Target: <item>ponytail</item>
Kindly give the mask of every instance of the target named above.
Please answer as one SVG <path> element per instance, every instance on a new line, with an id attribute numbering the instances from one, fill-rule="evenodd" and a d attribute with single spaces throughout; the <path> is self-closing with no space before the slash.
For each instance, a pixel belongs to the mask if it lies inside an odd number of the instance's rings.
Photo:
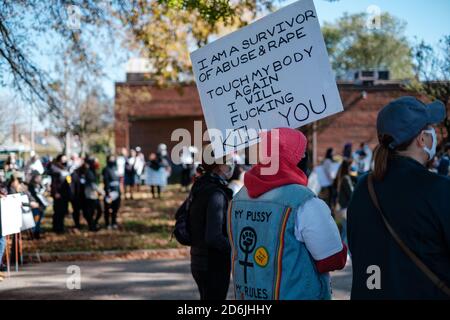
<path id="1" fill-rule="evenodd" d="M 378 181 L 382 181 L 386 175 L 388 167 L 389 162 L 391 158 L 393 151 L 386 146 L 380 143 L 376 148 L 374 152 L 374 168 L 373 175 L 374 179 Z"/>
<path id="2" fill-rule="evenodd" d="M 387 173 L 388 167 L 390 161 L 399 151 L 403 151 L 407 150 L 414 141 L 415 137 L 406 142 L 399 145 L 394 148 L 391 147 L 392 143 L 394 140 L 391 136 L 387 135 L 379 136 L 379 144 L 376 148 L 374 152 L 374 165 L 373 176 L 376 181 L 382 181 L 385 177 Z"/>

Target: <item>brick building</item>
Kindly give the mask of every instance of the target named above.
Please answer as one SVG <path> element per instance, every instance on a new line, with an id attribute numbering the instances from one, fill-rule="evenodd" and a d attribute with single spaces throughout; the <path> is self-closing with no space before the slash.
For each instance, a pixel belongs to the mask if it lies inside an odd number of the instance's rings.
<path id="1" fill-rule="evenodd" d="M 155 151 L 158 144 L 162 142 L 167 144 L 169 149 L 177 143 L 170 141 L 172 131 L 178 128 L 185 128 L 193 132 L 194 120 L 203 120 L 202 111 L 198 94 L 195 84 L 185 85 L 180 88 L 157 88 L 141 78 L 128 75 L 128 81 L 121 83 L 116 83 L 115 121 L 115 130 L 116 148 L 140 146 L 146 155 L 151 151 Z M 375 124 L 378 111 L 390 101 L 403 95 L 412 95 L 402 88 L 401 83 L 393 81 L 378 81 L 370 85 L 366 85 L 349 82 L 339 82 L 338 85 L 345 111 L 320 122 L 317 128 L 317 154 L 319 159 L 323 156 L 327 147 L 333 147 L 338 154 L 342 153 L 343 145 L 348 142 L 352 142 L 354 150 L 362 142 L 367 142 L 374 148 L 377 141 Z M 206 126 L 203 121 L 203 129 L 206 130 Z"/>

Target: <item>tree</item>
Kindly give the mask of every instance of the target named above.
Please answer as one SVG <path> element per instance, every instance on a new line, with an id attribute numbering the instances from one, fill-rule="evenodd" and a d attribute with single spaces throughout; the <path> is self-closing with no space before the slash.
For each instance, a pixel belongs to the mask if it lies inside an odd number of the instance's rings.
<path id="1" fill-rule="evenodd" d="M 90 153 L 93 146 L 99 144 L 105 145 L 107 150 L 111 147 L 112 131 L 112 103 L 98 92 L 95 87 L 86 87 L 80 89 L 85 91 L 80 96 L 80 98 L 76 98 L 71 101 L 67 100 L 62 109 L 62 116 L 55 120 L 52 130 L 60 139 L 63 145 L 63 153 L 69 153 L 71 150 L 69 144 L 71 138 L 76 137 L 80 144 L 80 153 L 83 155 Z M 75 96 L 72 94 L 67 94 L 67 98 Z"/>
<path id="2" fill-rule="evenodd" d="M 450 143 L 450 56 L 450 34 L 442 38 L 439 43 L 439 49 L 436 49 L 422 41 L 414 47 L 413 52 L 415 63 L 414 62 L 415 78 L 405 87 L 408 89 L 419 94 L 427 97 L 431 100 L 439 99 L 446 105 L 447 111 L 447 115 L 440 132 L 445 138 L 445 143 Z"/>
<path id="3" fill-rule="evenodd" d="M 13 125 L 17 131 L 21 131 L 29 126 L 27 115 L 31 110 L 26 110 L 24 105 L 20 103 L 17 98 L 11 95 L 3 94 L 0 98 L 0 109 L 2 113 L 0 117 L 0 145 L 6 142 L 12 136 L 13 130 Z"/>
<path id="4" fill-rule="evenodd" d="M 283 1 L 252 0 L 248 1 L 208 0 L 163 0 L 157 1 L 148 0 L 133 2 L 133 10 L 122 10 L 119 15 L 128 32 L 133 35 L 131 44 L 137 45 L 142 55 L 149 60 L 152 69 L 147 76 L 158 85 L 178 83 L 192 80 L 192 71 L 189 52 L 208 43 L 212 38 L 244 26 L 254 19 L 260 13 L 274 10 L 275 6 Z"/>
<path id="5" fill-rule="evenodd" d="M 338 77 L 343 75 L 348 71 L 358 69 L 390 70 L 392 79 L 404 79 L 412 77 L 412 58 L 411 49 L 404 35 L 405 23 L 387 13 L 382 13 L 379 18 L 379 25 L 368 24 L 369 15 L 366 12 L 352 15 L 346 14 L 334 23 L 325 23 L 322 29 L 329 54 L 333 67 L 336 72 Z"/>
<path id="6" fill-rule="evenodd" d="M 97 42 L 101 31 L 109 36 L 103 43 L 123 42 L 130 48 L 139 50 L 150 59 L 154 69 L 149 75 L 160 83 L 167 81 L 178 81 L 182 75 L 190 73 L 189 46 L 205 44 L 210 36 L 225 26 L 240 26 L 248 22 L 259 10 L 272 8 L 277 1 L 255 0 L 251 1 L 203 0 L 111 0 L 107 1 L 87 0 L 62 0 L 47 2 L 38 0 L 20 1 L 0 0 L 0 86 L 10 85 L 28 102 L 39 105 L 44 112 L 50 112 L 57 116 L 62 116 L 60 96 L 53 90 L 58 79 L 33 61 L 32 56 L 36 54 L 46 55 L 53 54 L 62 42 L 71 48 L 70 55 L 88 72 L 101 72 L 101 60 L 92 49 L 92 42 Z M 46 52 L 39 52 L 42 42 L 52 43 Z"/>
<path id="7" fill-rule="evenodd" d="M 67 8 L 72 4 L 79 4 L 91 14 L 85 16 L 86 25 L 95 26 L 101 21 L 108 23 L 106 11 L 101 9 L 101 1 L 53 1 L 49 3 L 37 0 L 23 1 L 13 1 L 1 0 L 0 5 L 0 86 L 11 85 L 21 97 L 31 104 L 38 105 L 41 109 L 56 115 L 60 115 L 60 102 L 53 87 L 55 79 L 41 67 L 36 64 L 30 56 L 34 55 L 46 55 L 53 52 L 62 43 L 71 44 L 72 56 L 77 56 L 78 61 L 89 67 L 89 70 L 95 70 L 98 66 L 94 55 L 89 52 L 88 38 L 84 34 L 94 32 L 88 28 L 82 32 L 69 24 L 70 18 Z M 48 52 L 42 52 L 41 43 L 54 41 L 54 47 L 49 48 Z"/>
<path id="8" fill-rule="evenodd" d="M 86 154 L 92 152 L 95 146 L 98 150 L 98 145 L 101 145 L 105 147 L 102 152 L 106 153 L 111 146 L 111 141 L 113 136 L 112 115 L 112 102 L 100 95 L 93 89 L 88 94 L 86 98 L 79 106 L 78 113 L 74 123 L 73 134 L 78 136 L 81 146 L 81 154 Z"/>
<path id="9" fill-rule="evenodd" d="M 112 102 L 106 97 L 101 84 L 101 77 L 95 73 L 87 73 L 84 68 L 80 68 L 80 62 L 75 57 L 71 55 L 70 43 L 65 50 L 66 54 L 62 55 L 63 60 L 59 61 L 55 61 L 53 73 L 61 75 L 59 79 L 52 84 L 52 88 L 61 103 L 59 107 L 60 112 L 56 115 L 50 114 L 50 120 L 52 124 L 52 130 L 60 139 L 63 145 L 64 153 L 70 153 L 70 140 L 74 137 L 78 138 L 82 155 L 88 153 L 92 143 L 102 135 L 110 138 L 111 135 L 113 119 L 112 114 Z"/>

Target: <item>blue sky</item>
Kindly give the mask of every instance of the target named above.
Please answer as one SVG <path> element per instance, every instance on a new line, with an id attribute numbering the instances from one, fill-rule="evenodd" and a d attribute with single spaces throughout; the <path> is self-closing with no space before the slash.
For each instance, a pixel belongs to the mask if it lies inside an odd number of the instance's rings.
<path id="1" fill-rule="evenodd" d="M 374 5 L 379 7 L 382 12 L 387 12 L 403 20 L 407 23 L 406 32 L 407 37 L 412 41 L 416 36 L 420 40 L 424 40 L 429 43 L 436 45 L 441 37 L 446 34 L 450 34 L 450 0 L 341 0 L 334 2 L 329 2 L 325 0 L 315 0 L 314 2 L 321 22 L 326 21 L 331 22 L 342 16 L 344 12 L 354 13 L 366 11 L 369 6 Z M 287 1 L 290 3 L 296 1 Z"/>

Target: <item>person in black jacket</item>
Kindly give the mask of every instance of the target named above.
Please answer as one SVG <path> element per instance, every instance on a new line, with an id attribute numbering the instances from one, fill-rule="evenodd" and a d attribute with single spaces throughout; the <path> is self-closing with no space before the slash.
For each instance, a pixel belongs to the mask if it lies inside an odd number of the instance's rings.
<path id="1" fill-rule="evenodd" d="M 85 182 L 84 176 L 85 172 L 84 168 L 84 161 L 80 166 L 72 172 L 71 177 L 72 182 L 71 185 L 71 199 L 70 199 L 72 207 L 72 215 L 75 226 L 76 229 L 81 230 L 80 215 L 83 209 L 83 205 L 85 201 L 84 192 L 84 180 Z M 85 216 L 85 213 L 82 214 Z"/>
<path id="2" fill-rule="evenodd" d="M 450 179 L 431 172 L 426 168 L 426 163 L 434 158 L 438 139 L 434 125 L 444 121 L 446 114 L 445 105 L 438 101 L 427 105 L 413 97 L 403 97 L 393 101 L 378 113 L 377 126 L 379 144 L 375 153 L 375 163 L 373 173 L 360 177 L 348 209 L 348 240 L 352 258 L 353 276 L 351 298 L 361 300 L 378 299 L 385 300 L 450 299 L 450 289 L 446 294 L 443 284 L 450 288 Z M 378 210 L 370 194 L 369 185 L 373 186 L 381 210 Z M 430 277 L 431 273 L 442 282 L 439 285 Z M 417 258 L 429 271 L 418 265 Z M 411 257 L 410 252 L 414 253 L 415 259 Z"/>
<path id="3" fill-rule="evenodd" d="M 198 286 L 201 300 L 222 300 L 226 299 L 230 280 L 231 262 L 231 250 L 226 231 L 226 214 L 228 207 L 228 203 L 231 199 L 232 195 L 232 191 L 227 188 L 227 181 L 231 176 L 233 172 L 232 166 L 221 164 L 217 164 L 209 165 L 203 164 L 204 173 L 195 182 L 191 190 L 193 197 L 192 203 L 190 209 L 190 218 L 189 218 L 192 242 L 191 249 L 191 272 Z"/>
<path id="4" fill-rule="evenodd" d="M 136 168 L 137 154 L 135 150 L 131 148 L 130 155 L 131 156 L 126 159 L 125 168 L 125 177 L 124 175 L 125 190 L 124 194 L 126 199 L 127 199 L 127 195 L 129 191 L 130 197 L 130 199 L 133 200 L 133 192 L 135 188 L 136 183 L 135 179 L 136 175 Z"/>
<path id="5" fill-rule="evenodd" d="M 71 181 L 70 175 L 67 169 L 67 158 L 64 154 L 60 154 L 51 165 L 50 169 L 52 181 L 51 186 L 51 194 L 53 198 L 53 231 L 57 233 L 64 233 L 64 219 L 68 212 L 68 206 L 71 195 L 70 185 Z"/>
<path id="6" fill-rule="evenodd" d="M 96 170 L 96 159 L 91 157 L 87 156 L 85 160 L 85 183 L 84 188 L 85 202 L 84 211 L 89 222 L 89 231 L 99 231 L 98 223 L 101 217 L 102 211 L 99 196 L 104 194 L 103 190 L 99 188 L 97 179 Z"/>
<path id="7" fill-rule="evenodd" d="M 117 174 L 116 161 L 114 155 L 108 156 L 107 165 L 102 171 L 104 185 L 105 195 L 104 200 L 105 224 L 108 229 L 117 229 L 117 214 L 120 207 L 121 200 L 120 187 L 120 180 Z"/>
<path id="8" fill-rule="evenodd" d="M 97 231 L 98 229 L 95 213 L 97 212 L 98 217 L 98 196 L 102 193 L 97 184 L 97 178 L 95 174 L 94 162 L 95 162 L 93 158 L 86 157 L 83 164 L 75 171 L 73 177 L 75 177 L 74 181 L 75 185 L 74 202 L 77 202 L 77 207 L 82 212 L 85 219 L 88 224 L 89 231 Z M 79 213 L 78 215 L 78 224 L 79 222 Z"/>

